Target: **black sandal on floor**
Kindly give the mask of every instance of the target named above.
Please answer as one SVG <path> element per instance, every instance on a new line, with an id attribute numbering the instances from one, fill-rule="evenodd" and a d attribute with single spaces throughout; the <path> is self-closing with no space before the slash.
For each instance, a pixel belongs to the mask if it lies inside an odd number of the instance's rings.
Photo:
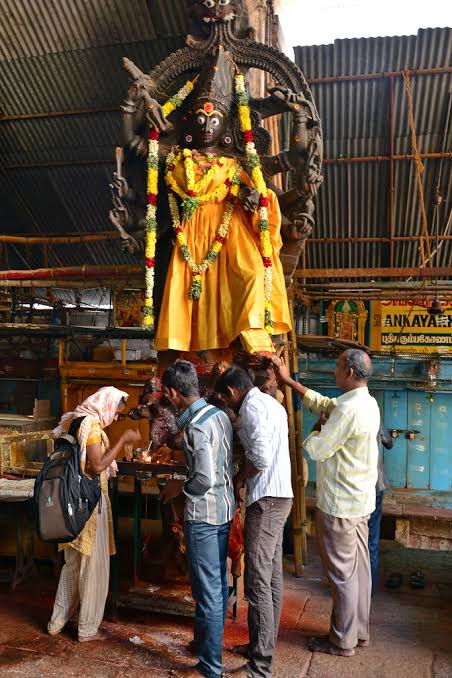
<path id="1" fill-rule="evenodd" d="M 396 573 L 392 573 L 388 578 L 385 583 L 385 587 L 391 589 L 396 589 L 400 587 L 402 583 L 403 579 L 403 578 L 402 574 Z"/>
<path id="2" fill-rule="evenodd" d="M 422 572 L 418 571 L 410 575 L 410 584 L 411 588 L 416 589 L 424 589 L 425 587 L 425 576 Z"/>

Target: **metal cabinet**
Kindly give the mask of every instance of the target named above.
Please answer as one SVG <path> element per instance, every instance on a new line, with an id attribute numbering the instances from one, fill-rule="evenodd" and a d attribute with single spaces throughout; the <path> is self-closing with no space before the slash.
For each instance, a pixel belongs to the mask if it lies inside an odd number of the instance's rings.
<path id="1" fill-rule="evenodd" d="M 392 487 L 425 490 L 452 491 L 452 393 L 429 393 L 421 390 L 379 389 L 370 391 L 378 401 L 384 427 L 389 430 L 396 429 L 401 431 L 394 440 L 393 449 L 384 451 L 385 469 Z M 307 436 L 318 417 L 303 409 L 303 437 Z M 337 389 L 318 387 L 320 392 L 332 398 L 341 394 Z M 315 464 L 307 455 L 309 466 L 309 481 L 315 480 Z M 416 431 L 415 437 L 411 440 L 408 435 L 408 431 Z"/>

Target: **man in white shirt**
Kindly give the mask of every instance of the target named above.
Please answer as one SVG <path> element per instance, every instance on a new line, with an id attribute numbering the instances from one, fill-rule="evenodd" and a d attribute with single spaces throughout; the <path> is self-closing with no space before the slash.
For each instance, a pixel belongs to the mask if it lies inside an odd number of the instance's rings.
<path id="1" fill-rule="evenodd" d="M 332 587 L 333 603 L 329 638 L 315 638 L 310 641 L 311 650 L 344 656 L 353 656 L 355 646 L 367 646 L 369 642 L 369 620 L 371 589 L 371 578 L 368 543 L 368 518 L 375 508 L 375 486 L 377 481 L 378 447 L 377 437 L 380 425 L 380 414 L 377 402 L 368 392 L 367 382 L 372 374 L 371 360 L 365 352 L 358 349 L 349 349 L 340 355 L 336 369 L 336 384 L 344 393 L 336 399 L 329 399 L 293 380 L 282 362 L 276 358 L 273 359 L 281 380 L 295 390 L 303 399 L 303 406 L 314 412 L 329 415 L 328 421 L 322 414 L 312 432 L 304 442 L 304 446 L 311 458 L 317 462 L 317 532 L 321 559 Z"/>
<path id="2" fill-rule="evenodd" d="M 239 434 L 247 458 L 236 477 L 236 495 L 246 482 L 245 551 L 245 594 L 249 604 L 248 613 L 249 645 L 247 649 L 248 663 L 235 676 L 255 678 L 270 678 L 281 613 L 283 592 L 282 550 L 283 530 L 292 505 L 291 465 L 289 451 L 287 413 L 276 399 L 254 387 L 249 375 L 239 367 L 232 367 L 223 374 L 216 387 L 228 406 L 239 414 L 240 423 Z"/>

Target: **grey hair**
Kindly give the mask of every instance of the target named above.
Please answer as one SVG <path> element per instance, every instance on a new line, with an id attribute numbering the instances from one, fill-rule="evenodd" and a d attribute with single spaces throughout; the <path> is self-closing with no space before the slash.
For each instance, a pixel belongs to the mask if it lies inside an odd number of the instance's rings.
<path id="1" fill-rule="evenodd" d="M 353 370 L 354 379 L 357 381 L 368 381 L 373 373 L 373 368 L 366 352 L 360 349 L 348 349 L 343 354 L 345 367 Z"/>
<path id="2" fill-rule="evenodd" d="M 165 387 L 174 389 L 179 392 L 181 396 L 186 397 L 195 396 L 199 396 L 199 387 L 198 376 L 195 367 L 191 362 L 183 360 L 176 360 L 174 364 L 167 368 L 164 373 L 162 379 L 162 383 Z"/>

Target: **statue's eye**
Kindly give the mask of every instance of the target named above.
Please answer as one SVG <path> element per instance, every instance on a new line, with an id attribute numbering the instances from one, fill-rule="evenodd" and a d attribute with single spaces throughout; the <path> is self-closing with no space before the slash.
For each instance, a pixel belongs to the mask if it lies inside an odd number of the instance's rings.
<path id="1" fill-rule="evenodd" d="M 201 126 L 205 125 L 206 121 L 206 117 L 203 115 L 199 115 L 197 118 L 197 123 Z"/>
<path id="2" fill-rule="evenodd" d="M 223 6 L 225 6 L 230 4 L 230 0 L 219 0 L 219 4 Z"/>
<path id="3" fill-rule="evenodd" d="M 214 0 L 204 0 L 204 3 L 203 3 L 206 7 L 210 9 L 210 8 L 214 7 L 215 3 Z"/>
<path id="4" fill-rule="evenodd" d="M 215 127 L 220 125 L 220 121 L 218 117 L 212 117 L 211 120 L 211 124 L 214 128 Z"/>

